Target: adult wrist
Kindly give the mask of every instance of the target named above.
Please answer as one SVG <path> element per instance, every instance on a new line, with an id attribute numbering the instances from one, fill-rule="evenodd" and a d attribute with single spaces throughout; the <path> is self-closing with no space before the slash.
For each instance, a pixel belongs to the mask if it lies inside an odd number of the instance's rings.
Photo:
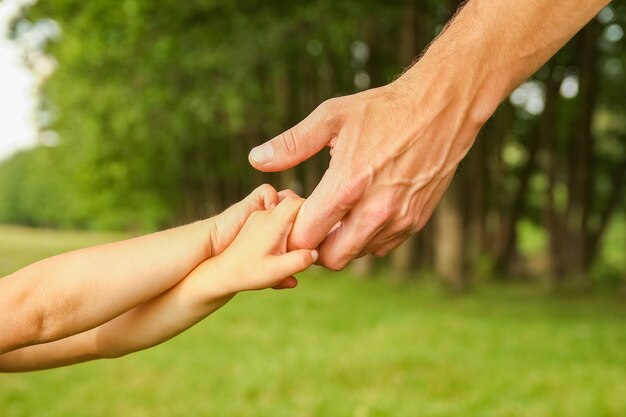
<path id="1" fill-rule="evenodd" d="M 411 101 L 421 108 L 414 109 L 421 114 L 449 109 L 458 112 L 465 118 L 465 123 L 477 130 L 483 126 L 495 111 L 500 103 L 508 94 L 511 82 L 506 78 L 510 76 L 504 71 L 500 71 L 487 61 L 488 57 L 480 58 L 475 52 L 482 50 L 474 45 L 456 42 L 452 52 L 449 45 L 439 45 L 435 43 L 415 65 L 392 84 L 404 91 L 409 91 L 412 96 Z M 432 106 L 429 110 L 423 106 Z"/>
<path id="2" fill-rule="evenodd" d="M 518 84 L 532 72 L 523 50 L 514 36 L 502 31 L 501 20 L 493 15 L 493 3 L 475 0 L 467 3 L 463 8 L 431 45 L 415 65 L 397 80 L 400 84 L 406 82 L 425 90 L 426 97 L 418 97 L 417 103 L 429 103 L 432 96 L 437 97 L 443 102 L 450 103 L 457 101 L 455 111 L 463 111 L 465 122 L 480 128 L 491 116 L 499 105 Z M 506 47 L 517 44 L 516 48 Z"/>

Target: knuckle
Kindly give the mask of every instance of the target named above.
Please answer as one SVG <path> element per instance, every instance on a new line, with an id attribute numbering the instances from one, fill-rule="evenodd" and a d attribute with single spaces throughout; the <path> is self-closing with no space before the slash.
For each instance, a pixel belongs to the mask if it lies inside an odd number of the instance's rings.
<path id="1" fill-rule="evenodd" d="M 391 249 L 384 248 L 380 248 L 382 249 L 378 249 L 373 252 L 372 253 L 373 256 L 379 258 L 383 257 L 389 254 L 390 250 Z"/>
<path id="2" fill-rule="evenodd" d="M 392 218 L 395 210 L 392 206 L 383 201 L 378 204 L 377 209 L 374 213 L 375 215 L 375 219 L 377 223 L 381 224 L 389 222 Z"/>
<path id="3" fill-rule="evenodd" d="M 290 196 L 285 197 L 284 202 L 289 205 L 294 205 L 299 204 L 302 199 L 298 197 L 289 195 Z"/>
<path id="4" fill-rule="evenodd" d="M 295 128 L 291 128 L 280 135 L 279 143 L 280 143 L 284 151 L 288 154 L 295 154 L 298 148 L 298 144 L 300 137 L 298 130 Z"/>
<path id="5" fill-rule="evenodd" d="M 266 183 L 259 186 L 257 189 L 258 192 L 263 194 L 275 192 L 275 190 L 273 186 L 269 184 Z"/>
<path id="6" fill-rule="evenodd" d="M 405 239 L 403 238 L 398 238 L 390 242 L 388 242 L 376 248 L 372 253 L 372 255 L 378 258 L 385 257 L 401 244 Z"/>
<path id="7" fill-rule="evenodd" d="M 321 103 L 316 109 L 317 116 L 319 121 L 333 129 L 336 129 L 338 120 L 338 111 L 340 108 L 340 102 L 341 98 L 330 98 Z"/>
<path id="8" fill-rule="evenodd" d="M 286 212 L 291 213 L 295 211 L 298 211 L 301 205 L 304 200 L 296 197 L 291 196 L 287 196 L 281 203 L 279 203 L 280 210 L 278 211 L 282 212 Z"/>
<path id="9" fill-rule="evenodd" d="M 333 111 L 334 107 L 335 109 L 336 99 L 332 98 L 326 100 L 319 105 L 316 110 L 324 119 L 329 119 L 332 115 Z"/>
<path id="10" fill-rule="evenodd" d="M 417 227 L 416 220 L 418 220 L 406 215 L 395 220 L 395 233 L 411 232 Z"/>
<path id="11" fill-rule="evenodd" d="M 338 188 L 338 199 L 339 203 L 346 207 L 344 208 L 350 208 L 360 200 L 364 192 L 366 183 L 360 179 L 354 177 L 350 177 L 341 181 Z"/>
<path id="12" fill-rule="evenodd" d="M 295 249 L 311 249 L 316 247 L 319 242 L 314 241 L 314 239 L 310 236 L 302 234 L 298 234 L 294 235 L 292 233 L 289 243 L 289 247 Z"/>
<path id="13" fill-rule="evenodd" d="M 409 235 L 397 237 L 389 237 L 385 240 L 378 242 L 372 246 L 371 253 L 374 257 L 380 258 L 386 256 L 402 243 L 408 236 Z"/>
<path id="14" fill-rule="evenodd" d="M 347 266 L 348 262 L 343 260 L 333 259 L 334 260 L 329 260 L 323 263 L 323 267 L 324 266 L 328 269 L 336 272 L 341 271 Z"/>
<path id="15" fill-rule="evenodd" d="M 411 231 L 415 234 L 425 228 L 432 216 L 435 207 L 426 206 L 415 215 L 414 225 Z"/>
<path id="16" fill-rule="evenodd" d="M 333 252 L 330 253 L 326 250 L 326 256 L 322 260 L 321 264 L 328 269 L 334 271 L 340 271 L 344 269 L 350 262 L 354 257 L 349 254 L 345 253 L 341 253 Z M 324 253 L 321 254 L 324 255 Z"/>
<path id="17" fill-rule="evenodd" d="M 429 217 L 425 216 L 417 216 L 417 217 L 414 222 L 412 227 L 410 230 L 412 233 L 416 233 L 422 230 L 426 225 L 429 219 Z"/>
<path id="18" fill-rule="evenodd" d="M 375 203 L 367 212 L 367 216 L 371 222 L 377 225 L 381 225 L 390 222 L 394 217 L 397 210 L 396 206 L 397 204 L 390 198 L 386 196 L 382 196 L 384 197 L 377 199 Z"/>

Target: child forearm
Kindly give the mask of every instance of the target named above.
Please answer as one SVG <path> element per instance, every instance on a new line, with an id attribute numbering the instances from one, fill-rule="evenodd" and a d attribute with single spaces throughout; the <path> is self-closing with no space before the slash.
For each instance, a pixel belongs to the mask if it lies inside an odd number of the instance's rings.
<path id="1" fill-rule="evenodd" d="M 191 327 L 227 303 L 236 294 L 224 291 L 218 278 L 223 275 L 234 275 L 233 271 L 226 268 L 221 267 L 221 256 L 206 261 L 193 270 L 183 281 L 165 293 L 117 318 L 101 326 L 94 331 L 95 344 L 99 357 L 118 357 L 154 346 L 172 338 Z M 132 337 L 127 336 L 132 333 Z"/>
<path id="2" fill-rule="evenodd" d="M 0 280 L 0 354 L 23 346 L 54 341 L 95 327 L 151 299 L 172 287 L 199 264 L 210 256 L 210 246 L 213 223 L 210 219 L 185 226 L 137 238 L 75 251 L 41 261 Z"/>
<path id="3" fill-rule="evenodd" d="M 317 251 L 302 249 L 288 252 L 286 248 L 288 235 L 303 199 L 287 198 L 277 205 L 278 196 L 272 188 L 260 187 L 258 191 L 212 220 L 213 231 L 200 227 L 197 233 L 209 233 L 211 249 L 192 250 L 187 239 L 193 240 L 196 236 L 195 226 L 187 226 L 185 233 L 169 233 L 167 237 L 159 236 L 156 240 L 165 240 L 174 247 L 167 254 L 161 253 L 162 247 L 154 242 L 155 238 L 138 246 L 147 246 L 141 251 L 107 254 L 123 262 L 126 257 L 139 256 L 133 270 L 142 277 L 148 272 L 158 275 L 159 288 L 154 296 L 155 285 L 148 283 L 150 290 L 136 289 L 146 282 L 139 282 L 126 289 L 135 296 L 117 296 L 109 291 L 109 305 L 136 303 L 132 309 L 122 310 L 100 303 L 99 311 L 91 312 L 92 316 L 73 321 L 73 315 L 89 312 L 89 307 L 79 302 L 65 310 L 74 326 L 60 327 L 68 332 L 85 325 L 85 321 L 96 322 L 95 317 L 103 318 L 102 311 L 113 314 L 115 318 L 100 323 L 89 330 L 60 339 L 12 350 L 0 355 L 0 371 L 12 372 L 42 369 L 72 364 L 93 359 L 117 357 L 154 346 L 179 334 L 219 308 L 240 291 L 269 288 L 292 288 L 298 283 L 292 275 L 308 268 L 317 258 Z M 197 259 L 199 265 L 182 280 L 177 280 L 167 288 L 168 277 L 184 270 Z M 64 259 L 61 265 L 66 268 L 74 262 L 84 262 L 84 259 Z M 125 264 L 121 269 L 112 271 L 124 276 L 130 266 Z M 167 264 L 182 256 L 186 261 L 173 266 Z M 84 298 L 87 284 L 75 279 L 84 290 L 78 294 Z M 162 277 L 160 268 L 168 268 L 169 275 Z M 148 255 L 160 257 L 150 265 Z M 0 320 L 12 324 L 7 319 L 0 314 Z M 92 260 L 100 260 L 99 256 L 91 255 Z M 76 295 L 66 289 L 65 295 Z M 76 271 L 89 270 L 79 266 Z M 101 283 L 97 279 L 93 286 Z M 259 212 L 259 207 L 267 208 Z"/>
<path id="4" fill-rule="evenodd" d="M 19 349 L 0 356 L 0 371 L 11 372 L 42 369 L 72 364 L 92 359 L 117 357 L 151 347 L 175 336 L 201 320 L 223 305 L 235 294 L 241 291 L 269 288 L 287 288 L 295 286 L 295 279 L 292 275 L 308 268 L 317 258 L 317 251 L 303 249 L 287 252 L 286 248 L 287 238 L 303 200 L 290 198 L 283 201 L 275 208 L 250 214 L 243 226 L 236 227 L 238 234 L 221 240 L 228 243 L 228 248 L 217 246 L 216 256 L 203 262 L 174 287 L 112 320 L 92 330 L 53 342 Z"/>
<path id="5" fill-rule="evenodd" d="M 18 372 L 39 370 L 69 365 L 95 359 L 120 357 L 133 352 L 149 348 L 172 338 L 197 323 L 228 302 L 234 294 L 225 293 L 220 287 L 217 277 L 221 274 L 228 274 L 228 271 L 221 271 L 219 257 L 204 262 L 173 288 L 100 326 L 85 332 L 52 342 L 23 348 L 0 356 L 0 372 Z"/>

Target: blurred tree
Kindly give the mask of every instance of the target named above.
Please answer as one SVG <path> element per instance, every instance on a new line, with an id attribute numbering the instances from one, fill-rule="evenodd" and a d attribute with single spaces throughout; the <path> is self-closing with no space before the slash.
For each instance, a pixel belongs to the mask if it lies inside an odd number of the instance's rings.
<path id="1" fill-rule="evenodd" d="M 44 51 L 58 61 L 57 69 L 42 89 L 42 137 L 54 130 L 60 137 L 59 145 L 23 152 L 0 164 L 0 221 L 38 226 L 152 230 L 210 215 L 236 201 L 256 185 L 265 181 L 309 195 L 323 174 L 329 159 L 327 151 L 283 174 L 262 174 L 247 165 L 247 150 L 301 120 L 325 99 L 386 84 L 417 58 L 461 3 L 457 0 L 345 1 L 317 0 L 313 2 L 192 0 L 182 5 L 174 0 L 91 0 L 49 0 L 32 6 L 14 23 L 14 37 L 24 36 L 44 19 L 55 19 L 63 34 Z M 482 275 L 523 276 L 531 272 L 550 272 L 558 286 L 572 276 L 588 277 L 595 260 L 601 258 L 604 235 L 626 218 L 624 195 L 626 168 L 626 52 L 624 48 L 625 2 L 616 0 L 543 68 L 501 105 L 460 167 L 450 191 L 436 212 L 432 223 L 379 264 L 392 268 L 395 278 L 409 278 L 417 268 L 434 267 L 449 288 L 465 289 L 472 277 Z M 376 266 L 372 258 L 359 263 L 360 272 L 367 274 Z M 536 238 L 528 239 L 528 226 Z"/>

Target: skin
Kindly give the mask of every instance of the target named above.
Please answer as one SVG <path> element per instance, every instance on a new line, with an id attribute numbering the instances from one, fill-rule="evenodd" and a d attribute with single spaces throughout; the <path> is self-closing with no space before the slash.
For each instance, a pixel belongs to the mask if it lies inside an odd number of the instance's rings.
<path id="1" fill-rule="evenodd" d="M 610 1 L 604 0 L 469 0 L 418 62 L 397 80 L 388 85 L 348 96 L 331 99 L 323 103 L 299 124 L 251 151 L 249 161 L 256 169 L 269 172 L 286 170 L 304 161 L 327 146 L 331 149 L 331 160 L 328 170 L 299 213 L 289 240 L 289 248 L 319 248 L 319 264 L 333 270 L 342 270 L 353 258 L 370 254 L 384 256 L 424 226 L 449 185 L 460 162 L 473 144 L 480 129 L 510 92 L 542 65 Z"/>
<path id="2" fill-rule="evenodd" d="M 262 186 L 241 202 L 214 218 L 178 228 L 126 241 L 85 249 L 51 258 L 28 267 L 0 281 L 2 348 L 4 354 L 0 354 L 0 371 L 9 372 L 27 371 L 57 367 L 100 358 L 113 358 L 156 345 L 173 337 L 195 324 L 225 304 L 238 292 L 268 288 L 292 288 L 298 283 L 292 275 L 308 268 L 317 259 L 317 252 L 306 249 L 287 251 L 287 239 L 303 200 L 289 195 L 279 195 L 271 186 Z"/>

